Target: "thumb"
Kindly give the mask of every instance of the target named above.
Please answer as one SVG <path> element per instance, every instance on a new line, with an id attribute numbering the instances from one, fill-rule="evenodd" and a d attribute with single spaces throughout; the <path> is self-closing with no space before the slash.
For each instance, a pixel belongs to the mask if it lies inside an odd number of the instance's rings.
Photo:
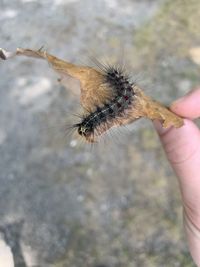
<path id="1" fill-rule="evenodd" d="M 192 200 L 192 205 L 200 205 L 200 180 L 199 176 L 200 170 L 200 133 L 198 127 L 191 121 L 185 118 L 183 127 L 177 129 L 172 127 L 166 130 L 164 130 L 159 122 L 154 123 L 155 127 L 157 130 L 169 161 L 171 164 L 179 179 L 180 184 L 181 192 L 186 203 L 191 203 Z M 199 223 L 200 226 L 200 220 Z"/>
<path id="2" fill-rule="evenodd" d="M 191 92 L 182 98 L 174 102 L 171 106 L 171 110 L 177 114 L 181 116 L 189 118 L 189 119 L 184 119 L 184 124 L 181 128 L 176 128 L 172 127 L 164 130 L 159 122 L 154 123 L 155 127 L 157 130 L 169 161 L 171 164 L 179 179 L 181 191 L 183 198 L 184 203 L 188 204 L 188 208 L 191 208 L 199 212 L 198 217 L 199 219 L 198 224 L 200 227 L 200 211 L 198 206 L 200 206 L 200 180 L 199 176 L 200 170 L 200 132 L 198 128 L 190 119 L 198 118 L 200 115 L 200 89 Z"/>
<path id="3" fill-rule="evenodd" d="M 172 127 L 164 130 L 159 122 L 154 122 L 154 125 L 157 130 L 169 161 L 171 164 L 178 177 L 182 196 L 185 216 L 185 224 L 190 250 L 194 260 L 200 266 L 200 190 L 200 132 L 197 126 L 189 119 L 184 119 L 184 126 L 177 129 Z M 190 93 L 190 94 L 172 104 L 171 109 L 173 111 L 178 115 L 192 119 L 194 119 L 200 116 L 200 89 Z"/>
<path id="4" fill-rule="evenodd" d="M 192 121 L 188 119 L 184 119 L 184 125 L 180 128 L 176 128 L 172 127 L 164 130 L 159 122 L 154 123 L 155 127 L 157 130 L 166 153 L 169 160 L 174 170 L 179 178 L 181 189 L 182 194 L 184 199 L 189 199 L 194 198 L 192 202 L 195 203 L 194 199 L 199 200 L 197 204 L 200 205 L 200 180 L 199 176 L 200 168 L 200 132 L 198 128 Z M 173 103 L 171 106 L 171 110 L 178 114 L 178 115 L 192 119 L 198 118 L 200 115 L 200 89 L 190 92 L 189 94 Z"/>

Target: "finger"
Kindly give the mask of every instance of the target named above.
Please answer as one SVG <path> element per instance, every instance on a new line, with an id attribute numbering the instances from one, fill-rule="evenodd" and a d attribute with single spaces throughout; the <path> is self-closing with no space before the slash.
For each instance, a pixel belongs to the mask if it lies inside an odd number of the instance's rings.
<path id="1" fill-rule="evenodd" d="M 194 221 L 197 216 L 199 220 L 198 224 L 200 225 L 200 219 L 199 208 L 198 206 L 200 202 L 200 176 L 199 172 L 200 166 L 200 132 L 198 128 L 192 121 L 185 119 L 182 127 L 177 129 L 173 127 L 163 131 L 161 124 L 158 122 L 154 123 L 155 126 L 158 132 L 168 158 L 174 170 L 179 178 L 180 186 L 184 202 L 187 210 L 191 217 L 191 221 Z"/>
<path id="2" fill-rule="evenodd" d="M 198 149 L 200 149 L 200 132 L 197 126 L 191 121 L 187 119 L 184 119 L 184 125 L 180 128 L 176 128 L 172 127 L 167 129 L 163 129 L 161 123 L 156 121 L 154 125 L 160 137 L 162 143 L 165 149 L 167 156 L 170 161 L 174 166 L 178 166 L 186 163 L 189 159 L 192 154 Z"/>
<path id="3" fill-rule="evenodd" d="M 189 244 L 190 250 L 195 261 L 200 267 L 200 256 L 199 252 L 200 248 L 200 210 L 199 206 L 200 200 L 200 176 L 199 172 L 200 168 L 200 132 L 197 126 L 192 121 L 185 119 L 184 124 L 181 128 L 176 129 L 172 127 L 164 130 L 159 122 L 155 122 L 154 124 L 159 134 L 169 160 L 178 177 L 183 200 L 184 211 L 186 220 L 185 221 L 185 226 Z M 192 119 L 200 117 L 200 89 L 199 89 L 189 93 L 189 94 L 175 102 L 171 106 L 171 110 L 180 115 Z"/>
<path id="4" fill-rule="evenodd" d="M 181 116 L 186 118 L 195 119 L 199 117 L 200 117 L 200 88 L 195 90 L 194 90 L 182 98 L 177 100 L 178 101 L 173 102 L 170 108 L 172 111 Z"/>

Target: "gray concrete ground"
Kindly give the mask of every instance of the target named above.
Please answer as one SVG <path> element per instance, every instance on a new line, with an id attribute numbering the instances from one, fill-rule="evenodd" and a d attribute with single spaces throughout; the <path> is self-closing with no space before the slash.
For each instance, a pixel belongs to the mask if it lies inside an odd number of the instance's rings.
<path id="1" fill-rule="evenodd" d="M 88 145 L 82 144 L 73 136 L 63 137 L 62 127 L 63 120 L 74 120 L 73 113 L 80 109 L 76 97 L 57 83 L 57 77 L 45 62 L 26 58 L 17 58 L 0 63 L 0 221 L 1 253 L 0 266 L 6 267 L 13 266 L 13 260 L 16 267 L 30 266 L 55 267 L 131 267 L 140 266 L 185 267 L 194 266 L 188 252 L 183 230 L 180 197 L 176 179 L 165 157 L 151 123 L 145 120 L 136 122 L 126 130 L 119 130 L 113 133 L 114 138 L 109 137 L 102 143 L 92 148 Z M 77 63 L 88 63 L 90 55 L 113 62 L 123 57 L 131 74 L 144 88 L 146 93 L 167 104 L 200 83 L 199 67 L 189 51 L 200 46 L 199 26 L 200 22 L 200 0 L 183 1 L 179 0 L 103 0 L 43 0 L 0 0 L 0 47 L 10 50 L 20 47 L 37 49 L 44 45 L 49 52 Z M 5 254 L 10 258 L 10 264 L 6 263 Z"/>

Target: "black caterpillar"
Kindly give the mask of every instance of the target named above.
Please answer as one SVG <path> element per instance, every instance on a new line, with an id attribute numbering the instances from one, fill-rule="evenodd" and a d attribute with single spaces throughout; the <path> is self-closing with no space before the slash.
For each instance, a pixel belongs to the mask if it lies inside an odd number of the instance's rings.
<path id="1" fill-rule="evenodd" d="M 81 122 L 73 125 L 76 128 L 78 128 L 78 133 L 87 139 L 92 136 L 99 135 L 107 129 L 111 127 L 107 126 L 114 121 L 119 119 L 123 116 L 124 118 L 124 113 L 130 106 L 132 104 L 135 93 L 133 89 L 134 88 L 134 84 L 130 82 L 130 80 L 128 76 L 124 74 L 122 69 L 114 67 L 111 67 L 104 69 L 103 76 L 105 81 L 113 92 L 114 94 L 113 98 L 108 103 L 104 103 L 101 107 L 97 106 L 95 110 L 83 118 Z"/>

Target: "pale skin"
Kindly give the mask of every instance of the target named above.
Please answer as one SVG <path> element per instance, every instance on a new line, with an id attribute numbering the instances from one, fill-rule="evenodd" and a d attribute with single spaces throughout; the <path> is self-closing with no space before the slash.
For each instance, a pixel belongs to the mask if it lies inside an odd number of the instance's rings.
<path id="1" fill-rule="evenodd" d="M 184 97 L 174 102 L 170 108 L 173 112 L 185 118 L 183 127 L 177 129 L 173 127 L 164 130 L 159 122 L 154 122 L 154 125 L 159 135 L 168 159 L 178 178 L 182 199 L 184 219 L 184 224 L 190 252 L 197 266 L 200 266 L 200 130 L 193 120 L 199 118 L 200 118 L 200 88 L 192 91 Z"/>

